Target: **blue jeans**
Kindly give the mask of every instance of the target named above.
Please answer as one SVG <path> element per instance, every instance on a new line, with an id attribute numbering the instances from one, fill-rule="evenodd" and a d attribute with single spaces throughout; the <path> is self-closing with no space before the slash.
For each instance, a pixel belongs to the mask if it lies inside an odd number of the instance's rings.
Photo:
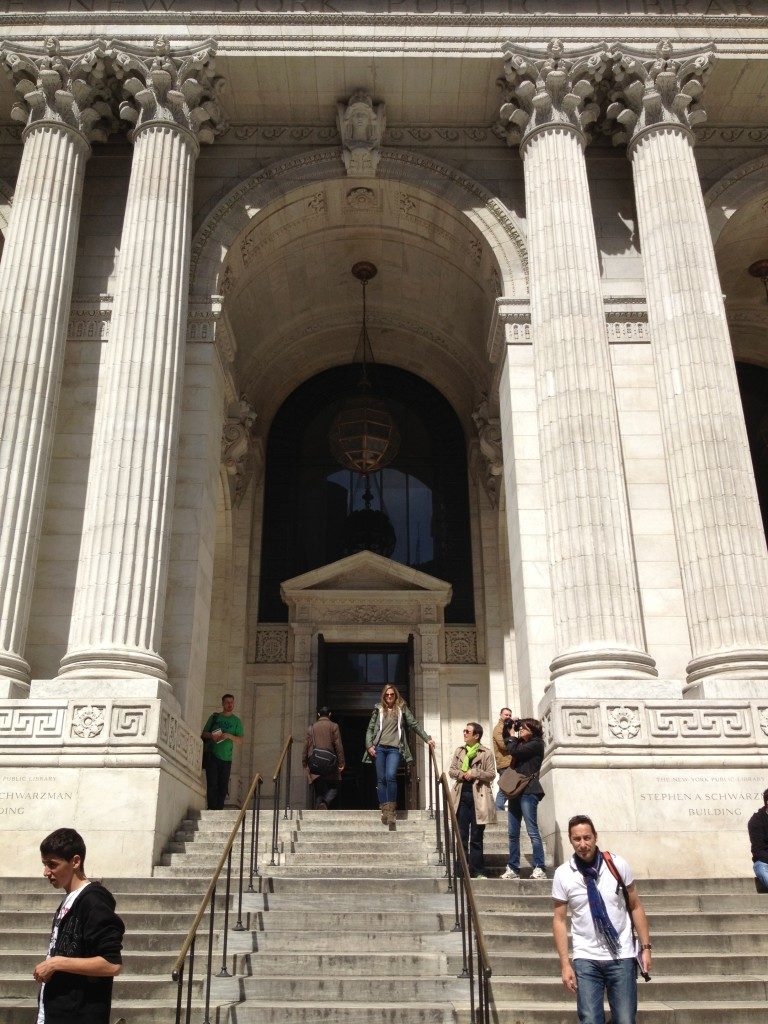
<path id="1" fill-rule="evenodd" d="M 579 958 L 572 962 L 577 981 L 577 1011 L 580 1024 L 605 1024 L 603 1001 L 606 992 L 611 1013 L 611 1024 L 636 1024 L 637 998 L 636 962 L 634 958 L 600 961 Z"/>
<path id="2" fill-rule="evenodd" d="M 761 861 L 755 861 L 753 865 L 754 874 L 761 884 L 768 890 L 768 863 Z"/>
<path id="3" fill-rule="evenodd" d="M 506 795 L 500 788 L 495 799 L 495 805 L 497 810 L 504 810 L 507 799 Z"/>
<path id="4" fill-rule="evenodd" d="M 400 749 L 396 747 L 383 746 L 377 745 L 376 750 L 375 765 L 377 781 L 377 796 L 380 804 L 397 801 L 397 773 L 400 763 Z"/>
<path id="5" fill-rule="evenodd" d="M 532 845 L 533 855 L 533 867 L 545 868 L 545 854 L 543 845 L 537 825 L 537 806 L 542 796 L 534 794 L 524 793 L 520 796 L 508 801 L 508 824 L 509 852 L 508 867 L 517 872 L 520 867 L 520 837 L 521 819 L 525 820 L 526 829 Z"/>

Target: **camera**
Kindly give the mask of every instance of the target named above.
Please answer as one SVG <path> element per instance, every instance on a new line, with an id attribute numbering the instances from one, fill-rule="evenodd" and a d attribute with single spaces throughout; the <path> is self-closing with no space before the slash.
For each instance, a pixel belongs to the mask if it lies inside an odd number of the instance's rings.
<path id="1" fill-rule="evenodd" d="M 522 727 L 523 723 L 521 719 L 506 719 L 502 728 L 502 735 L 507 738 L 512 731 L 519 732 Z"/>

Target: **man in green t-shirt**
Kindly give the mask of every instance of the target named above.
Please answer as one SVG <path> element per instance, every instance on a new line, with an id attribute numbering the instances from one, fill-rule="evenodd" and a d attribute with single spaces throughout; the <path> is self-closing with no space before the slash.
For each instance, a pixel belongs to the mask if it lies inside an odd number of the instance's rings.
<path id="1" fill-rule="evenodd" d="M 235 698 L 231 693 L 222 696 L 222 711 L 210 715 L 203 728 L 201 738 L 205 741 L 204 762 L 207 784 L 207 805 L 210 810 L 222 810 L 228 791 L 232 762 L 234 742 L 240 742 L 243 735 L 243 726 L 241 720 L 234 713 Z"/>

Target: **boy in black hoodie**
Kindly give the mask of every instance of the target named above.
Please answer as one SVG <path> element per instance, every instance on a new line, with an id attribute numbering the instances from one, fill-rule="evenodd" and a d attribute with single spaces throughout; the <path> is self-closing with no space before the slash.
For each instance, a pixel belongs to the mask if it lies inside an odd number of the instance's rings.
<path id="1" fill-rule="evenodd" d="M 41 986 L 36 1024 L 108 1024 L 112 998 L 112 980 L 121 970 L 121 953 L 124 922 L 114 913 L 115 901 L 110 892 L 98 882 L 89 880 L 84 873 L 85 845 L 81 836 L 73 829 L 61 828 L 48 835 L 39 846 L 45 877 L 53 887 L 63 889 L 66 895 L 54 916 L 47 957 L 34 968 L 34 978 Z"/>

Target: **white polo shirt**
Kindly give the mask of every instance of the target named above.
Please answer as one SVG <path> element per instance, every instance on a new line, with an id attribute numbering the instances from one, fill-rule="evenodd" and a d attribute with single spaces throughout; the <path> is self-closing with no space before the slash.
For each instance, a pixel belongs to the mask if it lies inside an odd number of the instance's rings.
<path id="1" fill-rule="evenodd" d="M 552 892 L 553 899 L 567 904 L 572 918 L 572 959 L 609 960 L 613 958 L 607 946 L 596 933 L 590 910 L 586 882 L 572 857 L 567 863 L 558 867 L 553 877 Z M 634 958 L 635 954 L 633 945 L 631 921 L 621 889 L 603 860 L 597 881 L 598 888 L 604 900 L 608 915 L 619 936 L 620 944 L 618 959 Z M 630 866 L 621 856 L 612 853 L 613 861 L 626 887 L 633 885 L 634 879 Z"/>

